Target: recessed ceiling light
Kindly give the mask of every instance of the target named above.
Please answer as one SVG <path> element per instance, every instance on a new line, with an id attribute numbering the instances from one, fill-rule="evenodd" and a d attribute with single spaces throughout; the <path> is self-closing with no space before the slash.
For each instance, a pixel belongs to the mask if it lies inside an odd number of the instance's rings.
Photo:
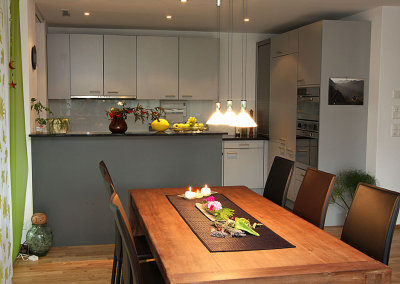
<path id="1" fill-rule="evenodd" d="M 84 12 L 85 17 L 86 16 L 90 16 L 90 12 Z"/>
<path id="2" fill-rule="evenodd" d="M 189 1 L 187 0 L 180 0 L 181 3 L 187 3 Z"/>
<path id="3" fill-rule="evenodd" d="M 169 20 L 173 18 L 172 17 L 171 15 L 167 15 L 166 18 L 167 19 Z"/>
<path id="4" fill-rule="evenodd" d="M 244 18 L 244 22 L 249 22 L 251 20 L 248 18 Z"/>

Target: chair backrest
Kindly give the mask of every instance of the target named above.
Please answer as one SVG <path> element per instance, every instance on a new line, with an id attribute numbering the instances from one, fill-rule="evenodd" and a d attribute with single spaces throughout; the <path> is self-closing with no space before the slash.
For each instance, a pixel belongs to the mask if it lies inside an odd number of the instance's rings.
<path id="1" fill-rule="evenodd" d="M 121 236 L 123 247 L 124 245 L 124 253 L 128 256 L 124 259 L 124 263 L 127 259 L 129 262 L 130 271 L 124 271 L 124 283 L 143 283 L 143 279 L 141 274 L 138 256 L 133 237 L 133 234 L 127 217 L 124 209 L 117 193 L 113 193 L 110 199 L 110 208 L 113 214 L 116 225 L 117 226 Z"/>
<path id="2" fill-rule="evenodd" d="M 105 165 L 104 161 L 101 161 L 99 164 L 99 168 L 101 173 L 103 177 L 104 184 L 109 195 L 110 198 L 112 194 L 115 193 L 115 189 L 114 185 L 106 165 Z"/>
<path id="3" fill-rule="evenodd" d="M 363 183 L 359 183 L 345 221 L 342 233 L 341 240 L 361 251 L 373 258 L 386 264 L 388 264 L 392 239 L 395 226 L 399 210 L 400 193 L 391 191 L 371 185 Z"/>
<path id="4" fill-rule="evenodd" d="M 294 204 L 293 213 L 322 229 L 324 228 L 326 213 L 329 204 L 334 182 L 336 176 L 332 174 L 310 168 L 308 168 L 306 172 Z"/>
<path id="5" fill-rule="evenodd" d="M 275 156 L 274 160 L 269 173 L 265 186 L 263 195 L 264 197 L 281 206 L 284 206 L 285 204 L 287 192 L 289 185 L 293 172 L 294 165 L 294 161 L 289 160 L 278 156 Z"/>

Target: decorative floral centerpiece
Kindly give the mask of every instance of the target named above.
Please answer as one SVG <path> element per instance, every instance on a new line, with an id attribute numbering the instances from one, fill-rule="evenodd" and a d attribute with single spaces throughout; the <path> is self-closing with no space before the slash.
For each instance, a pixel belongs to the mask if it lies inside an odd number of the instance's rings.
<path id="1" fill-rule="evenodd" d="M 246 237 L 246 232 L 255 236 L 260 236 L 254 229 L 258 226 L 263 225 L 255 222 L 252 226 L 248 219 L 236 217 L 233 217 L 234 213 L 233 209 L 223 207 L 219 201 L 216 201 L 214 196 L 209 196 L 208 198 L 204 199 L 202 205 L 206 212 L 213 215 L 215 218 L 213 225 L 216 227 L 211 230 L 211 236 L 216 237 L 224 238 L 229 233 L 231 237 Z"/>

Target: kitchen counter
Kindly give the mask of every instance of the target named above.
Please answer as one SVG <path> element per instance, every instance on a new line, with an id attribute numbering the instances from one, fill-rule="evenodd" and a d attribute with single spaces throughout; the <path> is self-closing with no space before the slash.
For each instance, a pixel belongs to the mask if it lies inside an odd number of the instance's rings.
<path id="1" fill-rule="evenodd" d="M 127 211 L 128 205 L 128 190 L 138 188 L 147 188 L 186 187 L 190 185 L 197 188 L 207 184 L 211 186 L 222 186 L 222 133 L 209 132 L 197 133 L 171 133 L 163 134 L 151 133 L 128 133 L 124 135 L 115 135 L 108 133 L 73 133 L 53 135 L 45 134 L 31 134 L 32 148 L 32 168 L 33 202 L 34 212 L 45 212 L 48 217 L 48 225 L 53 229 L 53 246 L 60 246 L 110 244 L 114 242 L 114 223 L 109 207 L 108 196 L 99 169 L 99 162 L 104 160 L 109 170 L 118 194 Z"/>
<path id="2" fill-rule="evenodd" d="M 163 137 L 170 136 L 197 136 L 220 135 L 224 135 L 228 133 L 224 132 L 211 132 L 207 131 L 201 132 L 176 132 L 172 131 L 160 132 L 150 131 L 152 132 L 127 132 L 124 134 L 115 134 L 108 132 L 72 132 L 64 134 L 37 133 L 30 134 L 30 137 L 119 137 L 142 136 L 159 136 Z"/>
<path id="3" fill-rule="evenodd" d="M 223 135 L 222 139 L 225 141 L 232 141 L 249 140 L 269 140 L 269 137 L 265 135 L 261 135 L 254 137 L 251 138 L 247 137 L 236 137 L 233 135 Z"/>

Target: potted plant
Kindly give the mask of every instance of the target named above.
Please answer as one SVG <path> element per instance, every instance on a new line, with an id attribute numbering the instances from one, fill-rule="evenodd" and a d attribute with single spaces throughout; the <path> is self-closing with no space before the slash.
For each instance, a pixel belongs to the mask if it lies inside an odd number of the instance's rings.
<path id="1" fill-rule="evenodd" d="M 39 132 L 43 132 L 44 130 L 45 125 L 47 124 L 47 120 L 46 119 L 41 117 L 41 113 L 46 110 L 49 114 L 53 114 L 50 108 L 43 106 L 40 101 L 39 101 L 35 98 L 31 98 L 31 110 L 35 110 L 37 117 L 35 120 L 38 125 L 36 128 L 36 131 Z"/>
<path id="2" fill-rule="evenodd" d="M 36 127 L 37 132 L 43 132 L 46 125 L 48 126 L 48 130 L 51 134 L 55 134 L 66 133 L 69 129 L 69 119 L 67 118 L 50 118 L 46 119 L 41 117 L 41 113 L 46 110 L 50 115 L 54 113 L 47 107 L 43 106 L 41 102 L 35 98 L 31 98 L 31 110 L 35 110 L 38 116 L 35 120 L 38 124 L 37 129 Z"/>
<path id="3" fill-rule="evenodd" d="M 354 196 L 358 183 L 362 182 L 373 185 L 376 185 L 376 178 L 363 171 L 354 169 L 349 169 L 347 170 L 340 171 L 337 175 L 331 198 L 331 203 L 337 204 L 339 206 L 348 211 Z"/>

